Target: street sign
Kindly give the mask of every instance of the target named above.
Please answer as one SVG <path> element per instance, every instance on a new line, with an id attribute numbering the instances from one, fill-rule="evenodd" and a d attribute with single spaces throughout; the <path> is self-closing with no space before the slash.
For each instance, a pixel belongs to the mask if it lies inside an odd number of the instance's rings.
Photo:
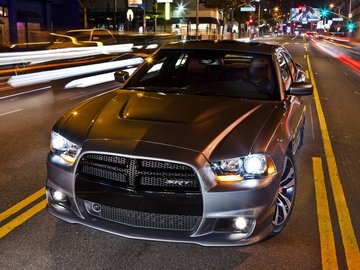
<path id="1" fill-rule="evenodd" d="M 332 21 L 343 21 L 343 18 L 341 17 L 337 17 L 339 18 L 332 18 Z"/>
<path id="2" fill-rule="evenodd" d="M 242 12 L 248 12 L 251 11 L 249 12 L 254 11 L 257 9 L 253 6 L 249 5 L 247 6 L 241 7 L 240 10 Z"/>

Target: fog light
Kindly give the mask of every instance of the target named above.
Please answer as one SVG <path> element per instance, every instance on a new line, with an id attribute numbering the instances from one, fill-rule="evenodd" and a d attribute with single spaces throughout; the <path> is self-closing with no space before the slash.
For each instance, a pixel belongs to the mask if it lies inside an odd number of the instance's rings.
<path id="1" fill-rule="evenodd" d="M 249 224 L 249 219 L 248 219 L 244 217 L 238 217 L 234 220 L 234 224 L 236 228 L 242 231 L 247 229 Z"/>
<path id="2" fill-rule="evenodd" d="M 101 205 L 97 203 L 93 203 L 92 206 L 92 210 L 97 213 L 99 213 L 101 210 Z"/>
<path id="3" fill-rule="evenodd" d="M 55 201 L 61 202 L 65 201 L 67 197 L 66 196 L 65 194 L 60 191 L 56 190 L 57 191 L 52 191 L 52 196 Z"/>

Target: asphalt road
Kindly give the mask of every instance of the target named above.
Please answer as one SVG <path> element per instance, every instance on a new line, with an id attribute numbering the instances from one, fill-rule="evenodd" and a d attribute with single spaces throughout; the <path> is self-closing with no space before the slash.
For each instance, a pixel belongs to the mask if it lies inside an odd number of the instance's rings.
<path id="1" fill-rule="evenodd" d="M 302 65 L 316 85 L 316 93 L 307 99 L 308 108 L 304 146 L 297 156 L 298 186 L 295 209 L 292 217 L 284 231 L 277 236 L 252 246 L 225 248 L 215 247 L 211 248 L 188 244 L 154 242 L 128 239 L 101 232 L 79 225 L 72 225 L 56 219 L 44 211 L 41 203 L 45 198 L 41 191 L 39 196 L 32 201 L 29 197 L 44 187 L 46 178 L 45 158 L 49 150 L 50 129 L 57 119 L 68 109 L 82 100 L 113 88 L 115 84 L 107 84 L 102 91 L 95 87 L 67 90 L 46 88 L 39 92 L 0 99 L 0 269 L 327 269 L 328 263 L 332 263 L 333 269 L 354 269 L 353 264 L 359 261 L 360 218 L 359 209 L 360 141 L 360 74 L 345 63 L 324 52 L 313 42 L 305 41 L 301 38 L 280 37 L 271 41 L 285 45 L 291 52 L 295 60 Z M 13 208 L 23 201 L 24 207 Z M 327 205 L 329 209 L 329 221 L 326 217 Z M 325 188 L 321 187 L 322 177 Z"/>

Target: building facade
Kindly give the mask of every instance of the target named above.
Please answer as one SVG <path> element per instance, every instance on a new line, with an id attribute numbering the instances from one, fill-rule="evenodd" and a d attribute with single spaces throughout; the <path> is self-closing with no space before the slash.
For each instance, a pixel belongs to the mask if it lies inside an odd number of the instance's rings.
<path id="1" fill-rule="evenodd" d="M 0 44 L 8 45 L 16 43 L 27 43 L 39 41 L 43 41 L 48 32 L 57 31 L 80 27 L 80 15 L 79 0 L 0 0 Z"/>
<path id="2" fill-rule="evenodd" d="M 88 14 L 88 23 L 89 27 L 99 27 L 119 31 L 126 31 L 143 32 L 145 27 L 145 32 L 161 32 L 174 33 L 184 36 L 195 36 L 196 32 L 196 1 L 188 0 L 113 0 L 99 1 L 94 2 L 89 9 Z M 198 34 L 204 37 L 208 37 L 217 35 L 223 23 L 222 15 L 218 10 L 205 8 L 204 3 L 199 3 L 198 10 L 198 17 L 199 21 L 198 30 Z"/>

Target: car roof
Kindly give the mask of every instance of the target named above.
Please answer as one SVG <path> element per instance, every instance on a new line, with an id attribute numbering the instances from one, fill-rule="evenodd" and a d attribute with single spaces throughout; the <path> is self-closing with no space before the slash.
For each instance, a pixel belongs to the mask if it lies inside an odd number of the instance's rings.
<path id="1" fill-rule="evenodd" d="M 90 32 L 96 30 L 106 30 L 107 32 L 107 29 L 97 28 L 92 28 L 90 29 L 78 29 L 68 30 L 67 33 L 76 32 Z"/>
<path id="2" fill-rule="evenodd" d="M 271 55 L 278 48 L 284 48 L 279 45 L 266 43 L 252 42 L 244 42 L 233 40 L 223 40 L 219 41 L 207 40 L 198 40 L 194 41 L 190 41 L 173 43 L 165 45 L 161 48 L 162 50 L 175 49 L 188 49 L 211 50 L 221 50 L 238 51 L 250 53 L 264 54 Z"/>

